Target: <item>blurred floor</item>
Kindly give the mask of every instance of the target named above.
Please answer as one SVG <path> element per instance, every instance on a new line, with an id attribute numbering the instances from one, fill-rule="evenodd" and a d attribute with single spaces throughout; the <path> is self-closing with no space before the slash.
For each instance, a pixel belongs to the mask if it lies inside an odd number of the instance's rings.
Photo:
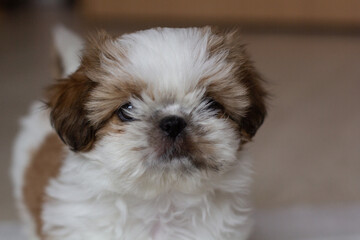
<path id="1" fill-rule="evenodd" d="M 245 31 L 244 40 L 249 43 L 248 48 L 258 68 L 269 82 L 268 87 L 273 95 L 270 103 L 269 116 L 250 147 L 255 159 L 254 203 L 258 209 L 275 209 L 288 206 L 305 205 L 317 206 L 331 204 L 344 205 L 350 203 L 360 203 L 360 189 L 358 185 L 360 181 L 360 107 L 360 39 L 359 35 L 303 34 L 291 34 L 281 33 L 277 34 Z M 30 103 L 41 96 L 43 87 L 51 83 L 51 27 L 58 21 L 64 22 L 70 27 L 80 28 L 84 24 L 71 14 L 59 11 L 36 10 L 0 19 L 0 108 L 1 112 L 0 123 L 0 220 L 12 220 L 16 218 L 8 175 L 12 143 L 18 127 L 18 119 L 25 114 Z M 120 32 L 139 27 L 135 25 L 130 25 L 116 30 Z"/>

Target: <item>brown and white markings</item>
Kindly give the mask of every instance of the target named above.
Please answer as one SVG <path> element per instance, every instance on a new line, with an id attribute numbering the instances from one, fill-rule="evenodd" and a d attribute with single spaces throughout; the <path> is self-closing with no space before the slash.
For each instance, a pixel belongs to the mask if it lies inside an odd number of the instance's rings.
<path id="1" fill-rule="evenodd" d="M 266 116 L 265 98 L 267 93 L 262 86 L 262 81 L 245 51 L 238 32 L 223 32 L 209 27 L 179 29 L 159 28 L 113 37 L 104 32 L 100 32 L 90 37 L 83 47 L 81 58 L 77 63 L 72 57 L 62 56 L 64 72 L 72 72 L 66 66 L 75 67 L 68 62 L 76 62 L 76 70 L 56 81 L 46 93 L 47 115 L 44 119 L 50 122 L 59 138 L 51 130 L 42 135 L 42 139 L 32 153 L 18 154 L 15 158 L 14 170 L 19 162 L 28 162 L 22 165 L 23 171 L 13 170 L 15 180 L 22 173 L 22 192 L 18 194 L 20 203 L 33 221 L 33 229 L 43 239 L 125 239 L 152 239 L 156 240 L 167 239 L 246 239 L 251 228 L 250 207 L 248 201 L 249 186 L 251 178 L 250 161 L 242 146 L 252 139 Z M 28 119 L 24 132 L 40 127 Z M 28 139 L 23 132 L 18 141 L 25 146 Z M 57 37 L 72 35 L 67 32 Z M 29 119 L 40 113 L 33 112 Z M 25 151 L 18 147 L 14 152 Z M 56 40 L 58 44 L 69 41 Z M 64 50 L 64 46 L 57 47 Z"/>

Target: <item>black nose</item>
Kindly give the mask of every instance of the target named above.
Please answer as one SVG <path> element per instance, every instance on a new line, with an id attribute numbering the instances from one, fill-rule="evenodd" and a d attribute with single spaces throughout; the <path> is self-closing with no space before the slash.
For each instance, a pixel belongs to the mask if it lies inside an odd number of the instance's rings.
<path id="1" fill-rule="evenodd" d="M 176 116 L 170 116 L 163 118 L 160 122 L 160 127 L 166 134 L 172 138 L 174 138 L 180 134 L 186 126 L 187 125 L 184 119 L 180 117 Z"/>

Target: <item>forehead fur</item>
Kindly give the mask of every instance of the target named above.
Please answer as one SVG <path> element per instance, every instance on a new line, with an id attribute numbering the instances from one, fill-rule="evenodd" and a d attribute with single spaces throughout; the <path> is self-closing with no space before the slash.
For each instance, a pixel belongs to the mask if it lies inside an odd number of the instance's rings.
<path id="1" fill-rule="evenodd" d="M 92 37 L 89 44 L 90 46 L 85 51 L 84 61 L 85 65 L 90 63 L 97 63 L 96 70 L 102 69 L 102 71 L 92 71 L 89 69 L 95 80 L 99 74 L 107 75 L 106 79 L 103 75 L 102 80 L 114 81 L 118 81 L 126 77 L 134 79 L 140 79 L 156 88 L 160 86 L 162 93 L 165 90 L 180 92 L 188 90 L 195 87 L 202 78 L 206 77 L 209 83 L 213 79 L 223 79 L 231 76 L 232 65 L 227 63 L 228 49 L 219 48 L 220 41 L 219 37 L 213 33 L 210 27 L 204 28 L 186 28 L 182 29 L 164 28 L 151 29 L 123 35 L 117 38 L 112 38 L 101 31 L 97 37 Z M 91 64 L 91 68 L 94 69 L 94 64 Z"/>
<path id="2" fill-rule="evenodd" d="M 83 66 L 88 77 L 100 85 L 93 93 L 93 103 L 88 103 L 90 110 L 100 103 L 95 99 L 114 99 L 114 93 L 120 97 L 119 91 L 125 91 L 125 98 L 137 91 L 137 93 L 144 91 L 152 98 L 159 99 L 169 96 L 180 99 L 187 94 L 196 90 L 206 89 L 207 93 L 240 116 L 244 114 L 243 110 L 249 105 L 246 86 L 235 77 L 235 63 L 229 60 L 230 49 L 225 45 L 224 37 L 216 33 L 209 27 L 203 28 L 186 28 L 182 29 L 164 28 L 157 28 L 123 35 L 117 38 L 112 37 L 103 32 L 99 33 L 96 37 L 91 38 L 83 56 Z M 129 88 L 133 91 L 127 92 Z"/>
<path id="3" fill-rule="evenodd" d="M 155 91 L 158 89 L 163 93 L 165 91 L 173 91 L 177 93 L 185 93 L 195 87 L 202 78 L 211 76 L 215 79 L 224 78 L 229 76 L 231 68 L 225 63 L 226 53 L 222 52 L 215 55 L 210 55 L 208 50 L 212 34 L 210 28 L 204 29 L 193 28 L 181 29 L 173 29 L 165 28 L 163 29 L 153 29 L 124 36 L 116 40 L 128 50 L 127 57 L 128 59 L 127 70 L 131 75 L 141 79 L 153 86 Z"/>

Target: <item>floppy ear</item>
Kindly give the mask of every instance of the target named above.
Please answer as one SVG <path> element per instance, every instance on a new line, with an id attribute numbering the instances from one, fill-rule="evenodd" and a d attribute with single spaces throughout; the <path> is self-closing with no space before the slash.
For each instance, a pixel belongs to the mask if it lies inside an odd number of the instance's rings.
<path id="1" fill-rule="evenodd" d="M 246 140 L 250 140 L 256 133 L 259 128 L 262 124 L 267 114 L 266 107 L 266 101 L 267 93 L 263 86 L 264 82 L 260 75 L 254 67 L 250 59 L 245 50 L 245 46 L 242 42 L 239 32 L 235 30 L 236 31 L 225 32 L 223 33 L 224 39 L 224 43 L 229 50 L 228 61 L 233 63 L 235 67 L 235 74 L 237 78 L 247 89 L 247 96 L 250 101 L 250 104 L 246 111 L 245 116 L 240 119 L 240 125 L 241 133 Z"/>
<path id="2" fill-rule="evenodd" d="M 64 143 L 70 146 L 71 150 L 76 151 L 86 151 L 91 149 L 95 140 L 97 131 L 105 121 L 90 122 L 89 118 L 89 112 L 85 105 L 89 102 L 91 91 L 99 84 L 88 77 L 90 72 L 100 73 L 100 63 L 99 56 L 105 41 L 111 37 L 104 32 L 100 32 L 93 36 L 85 43 L 75 34 L 59 25 L 54 32 L 54 43 L 63 69 L 62 78 L 48 88 L 46 99 L 47 99 L 47 104 L 50 109 L 50 119 L 53 126 Z M 81 50 L 85 52 L 80 56 Z"/>
<path id="3" fill-rule="evenodd" d="M 50 109 L 50 119 L 53 126 L 64 143 L 70 146 L 73 151 L 85 151 L 90 149 L 95 139 L 95 133 L 94 128 L 87 119 L 87 113 L 85 109 L 85 103 L 89 96 L 90 92 L 96 84 L 86 77 L 82 70 L 75 72 L 79 67 L 81 62 L 80 53 L 84 46 L 84 40 L 76 34 L 61 25 L 57 25 L 53 30 L 53 40 L 56 58 L 57 77 L 61 78 L 48 88 L 46 94 L 46 98 L 47 104 Z"/>
<path id="4" fill-rule="evenodd" d="M 266 91 L 264 89 L 261 85 L 262 80 L 257 72 L 253 68 L 252 66 L 247 66 L 241 71 L 244 71 L 244 75 L 241 80 L 244 83 L 248 90 L 248 96 L 250 100 L 250 105 L 247 110 L 245 116 L 241 120 L 240 125 L 242 134 L 246 139 L 250 140 L 256 133 L 259 128 L 262 124 L 267 114 L 266 106 L 265 103 L 265 99 L 267 95 Z"/>
<path id="5" fill-rule="evenodd" d="M 66 78 L 59 80 L 48 89 L 47 94 L 47 104 L 50 109 L 50 119 L 53 126 L 64 143 L 70 146 L 71 150 L 76 151 L 85 151 L 90 150 L 95 140 L 95 127 L 91 125 L 87 117 L 87 112 L 85 108 L 85 104 L 91 91 L 96 85 L 96 83 L 87 78 L 81 71 L 78 71 Z"/>

